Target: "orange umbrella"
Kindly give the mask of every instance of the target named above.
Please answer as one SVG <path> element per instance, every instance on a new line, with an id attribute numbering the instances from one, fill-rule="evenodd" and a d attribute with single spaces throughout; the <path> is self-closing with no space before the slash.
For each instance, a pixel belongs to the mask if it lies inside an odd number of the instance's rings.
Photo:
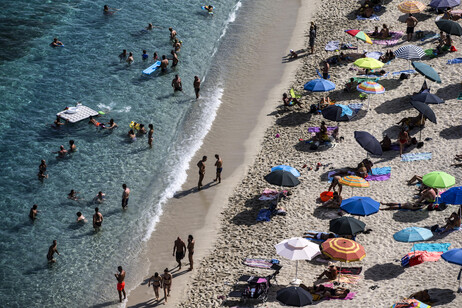
<path id="1" fill-rule="evenodd" d="M 339 181 L 339 183 L 345 185 L 353 187 L 360 187 L 365 188 L 370 186 L 369 182 L 367 181 L 363 178 L 358 176 L 350 175 L 348 176 L 342 177 Z"/>
<path id="2" fill-rule="evenodd" d="M 323 253 L 332 259 L 343 262 L 350 262 L 359 261 L 363 259 L 366 255 L 364 247 L 352 240 L 347 239 L 343 238 L 331 238 L 322 243 L 321 248 Z"/>
<path id="3" fill-rule="evenodd" d="M 417 13 L 421 12 L 426 8 L 425 4 L 422 3 L 418 1 L 406 1 L 399 4 L 398 7 L 399 10 L 404 13 Z"/>

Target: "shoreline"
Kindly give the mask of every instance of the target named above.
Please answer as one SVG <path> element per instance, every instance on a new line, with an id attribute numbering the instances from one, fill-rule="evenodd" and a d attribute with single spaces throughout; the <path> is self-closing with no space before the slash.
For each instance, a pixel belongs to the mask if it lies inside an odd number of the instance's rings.
<path id="1" fill-rule="evenodd" d="M 210 130 L 189 165 L 187 180 L 181 188 L 189 192 L 180 198 L 174 197 L 165 204 L 162 215 L 153 232 L 145 250 L 140 258 L 149 264 L 148 274 L 138 286 L 128 294 L 127 307 L 156 306 L 153 290 L 147 287 L 147 280 L 156 270 L 160 273 L 165 266 L 172 268 L 176 263 L 170 253 L 178 233 L 186 243 L 187 234 L 192 233 L 196 239 L 195 260 L 195 272 L 202 258 L 207 256 L 215 241 L 216 234 L 220 227 L 219 216 L 235 187 L 242 179 L 260 150 L 260 141 L 273 120 L 267 116 L 280 102 L 279 95 L 288 88 L 298 66 L 296 62 L 280 63 L 282 55 L 286 54 L 290 48 L 302 48 L 305 41 L 304 32 L 307 16 L 307 5 L 294 0 L 290 5 L 294 7 L 292 11 L 284 13 L 289 17 L 295 13 L 296 18 L 279 27 L 278 36 L 273 31 L 270 36 L 280 38 L 277 42 L 279 46 L 270 46 L 273 52 L 259 60 L 268 65 L 273 64 L 271 69 L 260 66 L 258 71 L 266 76 L 273 74 L 281 74 L 270 79 L 277 79 L 276 86 L 268 92 L 268 81 L 263 77 L 263 81 L 246 79 L 247 91 L 242 92 L 242 82 L 225 88 L 219 110 Z M 172 296 L 167 306 L 174 306 L 184 300 L 191 278 L 186 270 L 188 261 L 186 256 L 181 272 L 171 272 L 175 278 L 172 288 Z M 190 189 L 195 187 L 197 179 L 196 161 L 200 159 L 205 151 L 208 157 L 204 191 L 191 193 Z M 214 156 L 215 151 L 224 159 L 223 183 L 218 187 L 209 182 L 209 178 L 214 174 Z M 265 97 L 261 104 L 249 107 L 246 101 L 252 98 L 258 101 Z M 284 31 L 289 28 L 293 30 L 289 39 Z M 239 12 L 235 22 L 239 22 L 241 17 Z M 274 65 L 275 58 L 280 64 Z M 286 39 L 287 44 L 280 43 Z M 240 105 L 234 102 L 241 100 Z M 242 122 L 248 118 L 247 124 Z M 283 5 L 282 0 L 277 5 Z M 234 89 L 241 89 L 240 93 Z M 237 117 L 241 121 L 234 121 Z M 257 93 L 254 88 L 260 89 Z M 230 175 L 229 170 L 234 170 Z"/>

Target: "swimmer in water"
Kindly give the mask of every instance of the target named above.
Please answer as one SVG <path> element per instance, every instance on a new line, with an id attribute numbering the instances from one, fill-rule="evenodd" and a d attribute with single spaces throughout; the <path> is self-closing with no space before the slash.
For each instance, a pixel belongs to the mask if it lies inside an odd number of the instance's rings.
<path id="1" fill-rule="evenodd" d="M 132 142 L 136 141 L 136 136 L 133 130 L 131 128 L 129 132 L 128 131 L 128 136 Z"/>
<path id="2" fill-rule="evenodd" d="M 153 132 L 154 132 L 153 128 L 153 124 L 149 124 L 148 127 L 149 127 L 148 138 L 148 144 L 150 148 L 152 148 L 153 136 Z"/>
<path id="3" fill-rule="evenodd" d="M 77 220 L 75 220 L 79 223 L 86 223 L 87 221 L 86 219 L 81 212 L 77 212 L 76 214 L 77 216 Z"/>
<path id="4" fill-rule="evenodd" d="M 120 62 L 125 61 L 123 60 L 127 60 L 126 59 L 128 55 L 127 56 L 127 51 L 125 48 L 120 55 L 119 53 L 119 56 Z"/>
<path id="5" fill-rule="evenodd" d="M 62 42 L 57 39 L 59 38 L 54 38 L 52 43 L 50 43 L 50 46 L 53 47 L 63 46 L 63 43 Z"/>
<path id="6" fill-rule="evenodd" d="M 162 57 L 160 68 L 161 66 L 161 72 L 166 72 L 167 70 L 169 61 L 168 60 L 164 54 Z"/>
<path id="7" fill-rule="evenodd" d="M 46 162 L 45 160 L 41 160 L 41 164 L 39 166 L 39 171 L 37 175 L 39 180 L 42 180 L 49 177 L 48 176 L 46 173 L 47 167 Z"/>
<path id="8" fill-rule="evenodd" d="M 151 24 L 150 22 L 146 28 L 146 30 L 153 30 L 154 26 L 153 28 L 152 22 Z"/>
<path id="9" fill-rule="evenodd" d="M 170 34 L 170 39 L 173 40 L 176 38 L 177 32 L 171 27 L 169 28 Z"/>
<path id="10" fill-rule="evenodd" d="M 55 127 L 58 128 L 60 127 L 58 126 L 61 126 L 65 124 L 61 122 L 61 117 L 58 115 L 57 114 L 56 120 L 54 122 Z"/>
<path id="11" fill-rule="evenodd" d="M 157 52 L 154 52 L 153 59 L 154 62 L 158 61 L 158 56 Z"/>
<path id="12" fill-rule="evenodd" d="M 182 45 L 182 41 L 180 41 L 177 39 L 176 38 L 174 44 L 173 42 L 173 46 L 174 48 L 176 53 L 179 53 Z"/>
<path id="13" fill-rule="evenodd" d="M 36 218 L 38 211 L 37 209 L 38 207 L 35 203 L 32 208 L 30 210 L 29 216 L 32 221 L 34 221 Z"/>
<path id="14" fill-rule="evenodd" d="M 108 5 L 104 5 L 103 10 L 103 14 L 106 15 L 112 15 L 116 13 L 116 12 L 120 10 L 118 9 L 108 7 Z"/>
<path id="15" fill-rule="evenodd" d="M 76 201 L 78 200 L 77 193 L 77 192 L 73 190 L 72 189 L 68 195 L 68 199 L 70 199 Z"/>
<path id="16" fill-rule="evenodd" d="M 128 57 L 126 61 L 128 65 L 131 65 L 134 61 L 133 53 L 131 52 L 130 52 Z"/>
<path id="17" fill-rule="evenodd" d="M 138 136 L 141 136 L 147 133 L 146 128 L 145 130 L 144 124 L 140 124 L 137 133 Z"/>
<path id="18" fill-rule="evenodd" d="M 149 57 L 146 50 L 143 50 L 142 59 L 144 61 L 148 59 Z"/>
<path id="19" fill-rule="evenodd" d="M 111 120 L 107 123 L 108 127 L 104 127 L 104 128 L 109 129 L 113 129 L 119 126 L 113 121 L 115 120 L 111 119 L 109 119 Z"/>
<path id="20" fill-rule="evenodd" d="M 212 13 L 213 15 L 213 6 L 211 5 L 207 6 L 205 6 L 205 9 L 209 12 L 207 13 Z"/>
<path id="21" fill-rule="evenodd" d="M 178 57 L 174 50 L 171 50 L 172 57 L 171 61 L 172 59 L 172 67 L 178 66 L 177 65 L 179 61 Z"/>
<path id="22" fill-rule="evenodd" d="M 171 85 L 174 89 L 175 93 L 177 91 L 182 91 L 182 85 L 180 77 L 177 75 L 175 75 L 175 77 L 172 81 Z"/>
<path id="23" fill-rule="evenodd" d="M 73 152 L 77 151 L 77 148 L 74 142 L 74 140 L 69 140 L 69 147 L 70 145 L 69 151 L 68 149 L 69 154 Z"/>
<path id="24" fill-rule="evenodd" d="M 102 193 L 102 191 L 99 191 L 97 195 L 95 196 L 94 201 L 97 203 L 103 203 L 105 200 L 105 195 L 106 194 Z"/>
<path id="25" fill-rule="evenodd" d="M 199 98 L 199 94 L 200 90 L 201 81 L 197 75 L 196 77 L 195 75 L 193 84 L 196 96 L 196 100 L 197 99 Z"/>
<path id="26" fill-rule="evenodd" d="M 68 152 L 69 151 L 65 150 L 63 145 L 61 145 L 60 148 L 60 150 L 56 152 L 53 152 L 54 154 L 58 154 L 57 158 L 64 158 L 65 156 Z"/>
<path id="27" fill-rule="evenodd" d="M 88 123 L 91 124 L 95 125 L 97 127 L 105 128 L 104 124 L 101 123 L 96 121 L 91 115 L 89 118 L 90 119 Z"/>

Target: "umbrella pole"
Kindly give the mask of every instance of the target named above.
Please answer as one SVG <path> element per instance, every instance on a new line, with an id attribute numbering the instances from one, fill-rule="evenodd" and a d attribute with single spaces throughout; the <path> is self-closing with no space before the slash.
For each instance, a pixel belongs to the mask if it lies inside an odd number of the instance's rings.
<path id="1" fill-rule="evenodd" d="M 298 260 L 296 260 L 296 267 L 295 280 L 294 279 L 295 283 L 298 279 Z"/>

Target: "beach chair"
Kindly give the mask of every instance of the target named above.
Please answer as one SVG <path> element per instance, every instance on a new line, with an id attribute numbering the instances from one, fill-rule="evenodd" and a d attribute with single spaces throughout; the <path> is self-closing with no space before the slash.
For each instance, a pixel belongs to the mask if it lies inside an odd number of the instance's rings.
<path id="1" fill-rule="evenodd" d="M 296 92 L 295 91 L 292 87 L 289 92 L 291 97 L 291 98 L 295 98 L 298 99 L 302 97 L 302 95 Z"/>

